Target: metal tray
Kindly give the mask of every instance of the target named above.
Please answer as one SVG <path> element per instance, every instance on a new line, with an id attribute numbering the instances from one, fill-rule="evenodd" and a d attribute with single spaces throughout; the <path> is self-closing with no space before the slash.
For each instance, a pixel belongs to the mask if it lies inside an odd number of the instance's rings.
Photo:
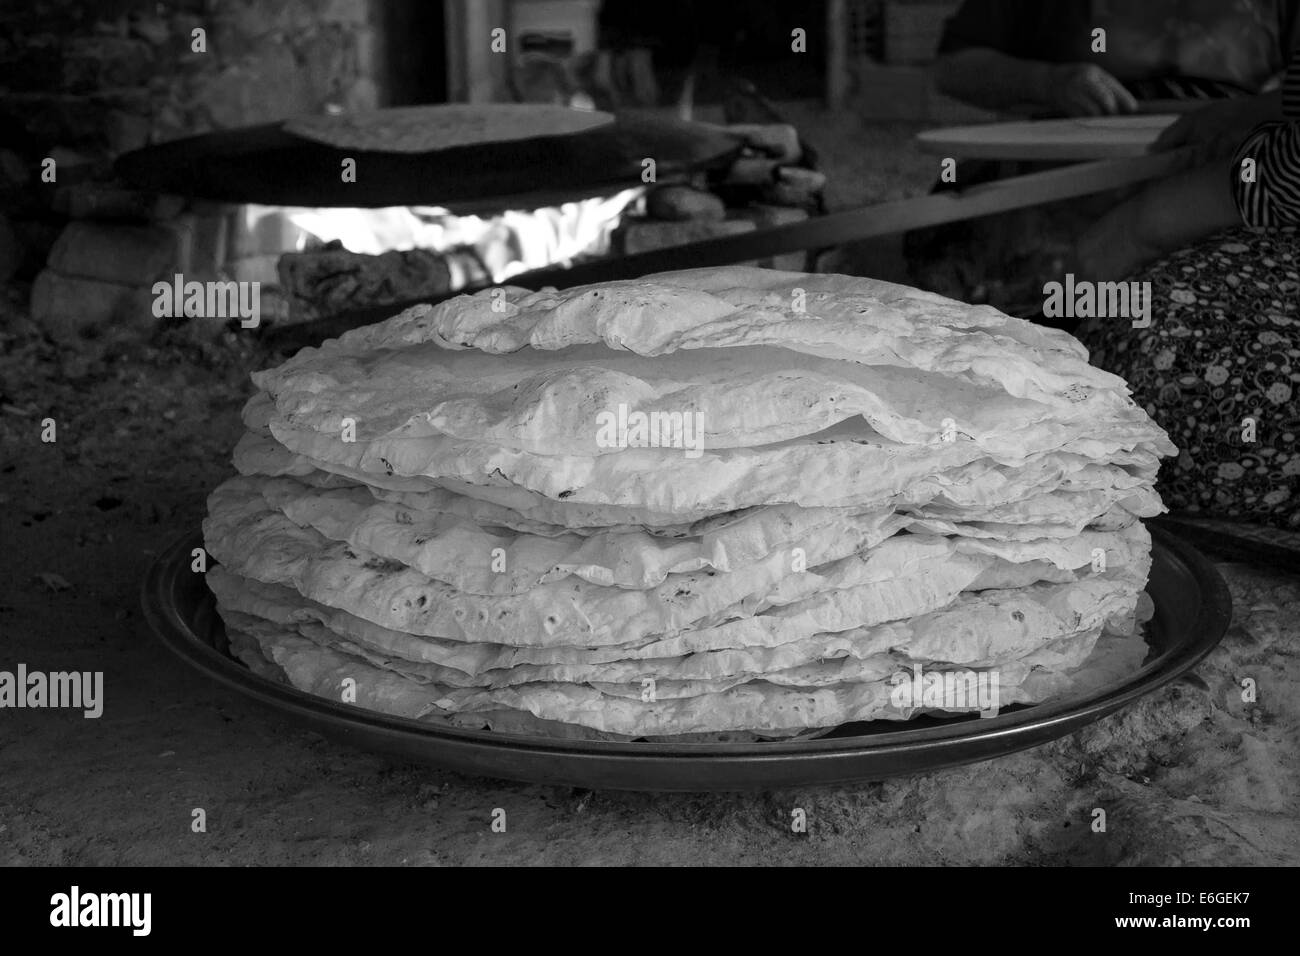
<path id="1" fill-rule="evenodd" d="M 170 650 L 206 675 L 308 727 L 346 744 L 469 774 L 590 788 L 662 791 L 721 791 L 848 783 L 930 771 L 1005 755 L 1059 738 L 1167 684 L 1198 663 L 1221 639 L 1231 619 L 1231 599 L 1225 583 L 1205 557 L 1164 529 L 1152 525 L 1153 563 L 1148 589 L 1156 609 L 1146 637 L 1151 650 L 1142 668 L 1126 679 L 1089 695 L 1032 706 L 1009 708 L 996 716 L 846 724 L 815 739 L 741 744 L 684 744 L 573 741 L 444 728 L 343 705 L 258 677 L 225 653 L 225 633 L 202 575 L 190 571 L 191 551 L 202 544 L 200 534 L 185 535 L 153 563 L 142 586 L 142 607 L 153 630 Z"/>

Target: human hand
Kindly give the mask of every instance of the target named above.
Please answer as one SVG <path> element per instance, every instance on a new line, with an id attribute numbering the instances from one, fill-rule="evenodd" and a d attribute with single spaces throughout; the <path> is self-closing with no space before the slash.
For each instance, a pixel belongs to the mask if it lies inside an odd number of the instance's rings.
<path id="1" fill-rule="evenodd" d="M 1068 270 L 1081 279 L 1096 282 L 1124 280 L 1161 253 L 1142 236 L 1138 202 L 1131 200 L 1122 204 L 1091 226 L 1078 238 Z"/>
<path id="2" fill-rule="evenodd" d="M 1047 88 L 1043 92 L 1051 106 L 1071 116 L 1097 116 L 1136 112 L 1139 107 L 1137 101 L 1121 82 L 1105 70 L 1095 64 L 1071 63 L 1051 67 L 1047 74 Z"/>
<path id="3" fill-rule="evenodd" d="M 1189 146 L 1187 168 L 1197 167 L 1222 159 L 1230 158 L 1255 127 L 1268 120 L 1281 118 L 1281 103 L 1280 92 L 1255 96 L 1216 101 L 1185 114 L 1163 131 L 1149 149 L 1153 152 L 1161 152 Z"/>
<path id="4" fill-rule="evenodd" d="M 1115 281 L 1124 278 L 1148 263 L 1172 251 L 1190 246 L 1220 231 L 1241 224 L 1230 186 L 1230 177 L 1218 164 L 1212 164 L 1149 184 L 1136 195 L 1113 209 L 1086 230 L 1079 240 L 1076 249 L 1077 274 L 1094 281 Z"/>

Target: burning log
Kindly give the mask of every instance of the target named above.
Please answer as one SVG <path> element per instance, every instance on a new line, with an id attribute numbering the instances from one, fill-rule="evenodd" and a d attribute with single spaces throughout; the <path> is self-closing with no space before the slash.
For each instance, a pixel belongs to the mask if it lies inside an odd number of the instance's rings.
<path id="1" fill-rule="evenodd" d="M 319 250 L 285 254 L 279 259 L 278 271 L 282 290 L 289 296 L 292 322 L 308 321 L 358 309 L 423 299 L 434 299 L 446 296 L 453 289 L 453 278 L 446 254 L 424 249 L 388 252 L 378 255 L 357 254 L 336 246 Z"/>
<path id="2" fill-rule="evenodd" d="M 826 185 L 826 176 L 818 171 L 791 166 L 778 169 L 776 182 L 768 184 L 764 187 L 763 199 L 774 205 L 806 208 L 814 206 Z"/>
<path id="3" fill-rule="evenodd" d="M 774 124 L 735 124 L 719 128 L 732 135 L 742 136 L 747 148 L 760 154 L 776 160 L 783 164 L 795 164 L 800 162 L 803 157 L 803 149 L 800 143 L 798 131 L 793 125 L 778 123 Z"/>
<path id="4" fill-rule="evenodd" d="M 777 160 L 759 157 L 743 157 L 736 160 L 729 169 L 724 182 L 728 185 L 764 185 L 775 182 L 780 164 Z"/>
<path id="5" fill-rule="evenodd" d="M 648 215 L 655 219 L 667 221 L 708 220 L 718 221 L 725 218 L 726 209 L 722 200 L 714 194 L 679 183 L 661 185 L 646 196 L 646 210 Z"/>

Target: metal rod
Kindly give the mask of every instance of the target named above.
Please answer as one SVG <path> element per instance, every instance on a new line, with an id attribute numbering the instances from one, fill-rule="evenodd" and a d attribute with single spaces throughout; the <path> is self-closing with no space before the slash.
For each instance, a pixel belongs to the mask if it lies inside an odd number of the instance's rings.
<path id="1" fill-rule="evenodd" d="M 507 280 L 507 284 L 533 288 L 548 286 L 564 288 L 600 281 L 635 278 L 657 272 L 679 269 L 727 265 L 950 223 L 1119 188 L 1174 173 L 1186 164 L 1186 149 L 1130 158 L 1096 161 L 976 185 L 968 189 L 901 200 L 823 216 L 754 233 L 716 238 L 612 259 L 598 259 L 568 267 L 550 267 L 521 274 Z"/>

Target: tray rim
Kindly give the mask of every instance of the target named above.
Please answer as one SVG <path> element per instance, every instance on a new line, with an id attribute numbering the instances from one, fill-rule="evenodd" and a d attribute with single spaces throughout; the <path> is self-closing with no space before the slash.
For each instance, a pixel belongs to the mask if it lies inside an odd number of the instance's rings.
<path id="1" fill-rule="evenodd" d="M 154 637 L 186 663 L 220 684 L 298 721 L 307 720 L 323 732 L 370 737 L 369 749 L 411 751 L 441 745 L 463 752 L 444 762 L 431 755 L 422 759 L 460 769 L 468 757 L 521 757 L 618 761 L 632 771 L 681 762 L 757 765 L 820 760 L 862 762 L 861 772 L 811 775 L 816 783 L 879 779 L 903 773 L 923 772 L 1004 755 L 1041 744 L 1108 715 L 1172 681 L 1199 663 L 1219 643 L 1231 620 L 1232 604 L 1227 585 L 1207 558 L 1165 528 L 1148 524 L 1153 540 L 1153 561 L 1167 561 L 1191 574 L 1200 588 L 1201 599 L 1191 636 L 1184 636 L 1127 678 L 1102 690 L 1018 709 L 989 718 L 956 719 L 937 726 L 884 730 L 862 735 L 750 743 L 661 743 L 547 738 L 440 726 L 334 702 L 258 676 L 196 635 L 183 613 L 168 597 L 178 575 L 196 573 L 189 570 L 192 549 L 203 544 L 199 531 L 185 532 L 154 559 L 141 586 L 141 606 Z M 596 785 L 607 789 L 731 790 L 752 789 L 756 786 L 715 786 L 703 779 L 696 786 L 666 787 L 625 782 L 603 782 Z M 894 757 L 919 754 L 929 757 L 892 773 L 870 768 Z M 512 779 L 538 780 L 537 772 L 516 775 L 489 758 L 493 771 L 462 771 Z M 561 768 L 546 781 L 580 780 L 586 775 Z M 788 773 L 773 783 L 790 785 Z M 960 748 L 963 753 L 945 753 L 948 748 Z"/>

